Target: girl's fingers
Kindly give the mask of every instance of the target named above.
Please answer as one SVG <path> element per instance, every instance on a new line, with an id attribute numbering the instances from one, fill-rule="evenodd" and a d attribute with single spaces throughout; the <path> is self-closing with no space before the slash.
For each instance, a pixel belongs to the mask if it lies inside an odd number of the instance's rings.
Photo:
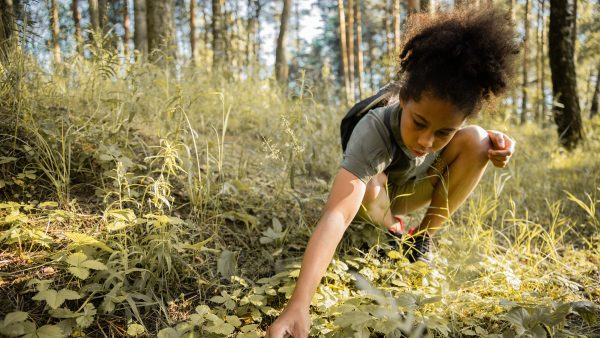
<path id="1" fill-rule="evenodd" d="M 512 152 L 509 148 L 508 150 L 490 150 L 488 153 L 489 157 L 508 157 L 512 156 Z"/>
<path id="2" fill-rule="evenodd" d="M 516 141 L 515 141 L 506 135 L 504 133 L 503 137 L 504 135 L 505 144 L 505 148 L 511 151 L 512 152 L 514 152 L 516 144 Z"/>
<path id="3" fill-rule="evenodd" d="M 488 130 L 487 132 L 492 143 L 492 148 L 495 149 L 504 149 L 505 147 L 505 135 L 502 133 L 498 131 L 492 130 Z"/>
<path id="4" fill-rule="evenodd" d="M 492 159 L 491 161 L 495 167 L 502 168 L 506 167 L 508 161 L 504 160 Z"/>

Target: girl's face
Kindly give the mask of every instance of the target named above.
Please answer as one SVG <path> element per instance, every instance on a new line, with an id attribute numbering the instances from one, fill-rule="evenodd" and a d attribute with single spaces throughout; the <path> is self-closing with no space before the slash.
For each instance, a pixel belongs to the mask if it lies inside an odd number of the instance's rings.
<path id="1" fill-rule="evenodd" d="M 446 146 L 464 122 L 465 118 L 464 114 L 449 101 L 441 100 L 425 93 L 418 102 L 411 99 L 407 101 L 400 99 L 400 104 L 403 109 L 400 126 L 402 139 L 407 148 L 416 156 L 422 156 L 428 153 L 434 152 Z"/>

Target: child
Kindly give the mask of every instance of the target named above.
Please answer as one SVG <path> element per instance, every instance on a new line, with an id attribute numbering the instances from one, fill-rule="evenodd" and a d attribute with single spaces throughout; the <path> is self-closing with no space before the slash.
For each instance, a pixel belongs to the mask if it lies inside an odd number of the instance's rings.
<path id="1" fill-rule="evenodd" d="M 405 236 L 404 253 L 411 262 L 425 259 L 431 247 L 431 237 L 466 199 L 477 185 L 489 160 L 497 167 L 504 167 L 512 154 L 515 142 L 501 133 L 485 130 L 477 126 L 463 126 L 466 118 L 478 112 L 483 104 L 506 91 L 512 71 L 512 64 L 518 51 L 513 25 L 505 14 L 495 9 L 488 8 L 474 11 L 461 11 L 433 16 L 419 15 L 411 16 L 400 57 L 399 81 L 394 101 L 382 108 L 372 110 L 358 122 L 348 142 L 340 169 L 336 175 L 322 215 L 307 245 L 300 274 L 293 294 L 287 306 L 267 332 L 267 337 L 307 337 L 310 325 L 309 306 L 315 291 L 347 227 L 356 216 L 385 227 L 395 236 Z M 419 226 L 406 234 L 400 216 L 426 206 L 427 211 Z"/>

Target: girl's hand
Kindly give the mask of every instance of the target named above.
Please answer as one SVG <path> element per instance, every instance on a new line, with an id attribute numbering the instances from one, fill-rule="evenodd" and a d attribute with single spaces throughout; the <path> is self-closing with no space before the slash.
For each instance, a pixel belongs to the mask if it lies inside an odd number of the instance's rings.
<path id="1" fill-rule="evenodd" d="M 291 304 L 288 304 L 276 321 L 267 329 L 265 338 L 284 338 L 288 337 L 301 338 L 307 338 L 309 333 L 310 325 L 309 307 L 296 307 Z"/>
<path id="2" fill-rule="evenodd" d="M 491 141 L 492 145 L 491 149 L 488 152 L 488 157 L 494 166 L 501 168 L 506 167 L 514 151 L 516 143 L 515 141 L 503 133 L 498 131 L 492 130 L 487 130 L 487 132 Z"/>

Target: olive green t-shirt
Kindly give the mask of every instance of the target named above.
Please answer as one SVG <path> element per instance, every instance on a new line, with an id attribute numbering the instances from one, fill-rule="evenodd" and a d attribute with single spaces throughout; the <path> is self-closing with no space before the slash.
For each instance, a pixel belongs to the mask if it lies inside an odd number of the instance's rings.
<path id="1" fill-rule="evenodd" d="M 402 110 L 398 102 L 397 103 L 371 110 L 358 123 L 352 133 L 342 160 L 341 166 L 353 174 L 366 184 L 371 178 L 379 173 L 384 172 L 388 175 L 388 181 L 393 184 L 400 185 L 405 183 L 412 179 L 421 179 L 427 174 L 427 170 L 434 162 L 439 155 L 439 151 L 418 157 L 408 150 L 402 140 L 400 126 Z"/>

